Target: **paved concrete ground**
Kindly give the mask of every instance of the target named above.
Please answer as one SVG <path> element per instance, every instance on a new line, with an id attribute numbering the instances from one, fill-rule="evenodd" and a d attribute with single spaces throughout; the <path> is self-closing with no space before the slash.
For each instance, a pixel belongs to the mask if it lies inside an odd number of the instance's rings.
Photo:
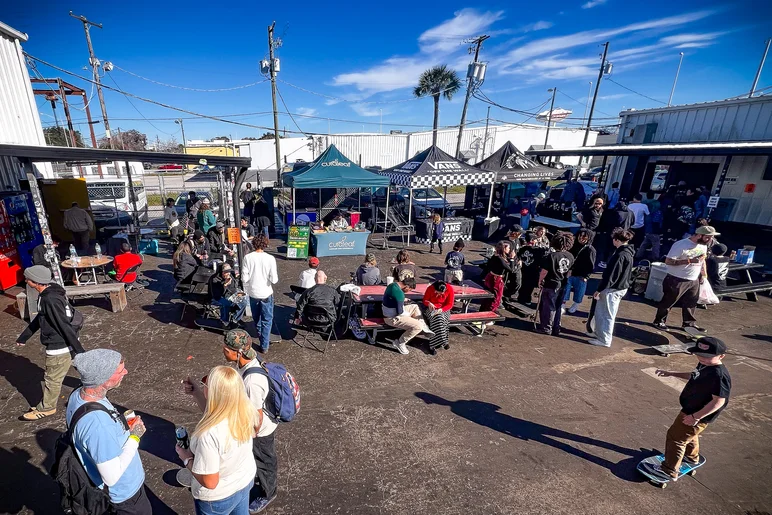
<path id="1" fill-rule="evenodd" d="M 643 481 L 634 470 L 638 460 L 663 448 L 665 432 L 677 412 L 679 381 L 656 379 L 651 372 L 657 367 L 689 371 L 696 359 L 685 355 L 659 356 L 648 347 L 677 339 L 674 335 L 655 332 L 647 323 L 653 318 L 653 307 L 637 298 L 625 300 L 619 313 L 618 337 L 610 350 L 585 345 L 582 313 L 567 317 L 565 337 L 537 336 L 514 315 L 479 339 L 461 331 L 451 333 L 451 349 L 432 358 L 417 339 L 408 356 L 348 339 L 331 346 L 325 355 L 295 346 L 287 326 L 292 302 L 287 295 L 304 264 L 280 259 L 277 318 L 285 340 L 273 346 L 268 358 L 288 365 L 302 387 L 302 409 L 296 421 L 279 426 L 280 494 L 267 514 L 533 514 L 586 513 L 758 514 L 772 511 L 772 491 L 769 487 L 772 423 L 772 302 L 765 296 L 756 303 L 736 299 L 697 313 L 701 323 L 728 342 L 732 354 L 725 360 L 735 383 L 729 407 L 703 436 L 703 452 L 709 463 L 693 478 L 685 478 L 662 491 Z M 194 513 L 189 491 L 171 484 L 179 465 L 174 450 L 174 424 L 193 427 L 201 414 L 181 391 L 180 380 L 187 375 L 199 377 L 222 360 L 219 335 L 190 328 L 191 318 L 179 322 L 181 307 L 173 292 L 170 259 L 148 257 L 145 274 L 153 283 L 146 292 L 130 294 L 129 310 L 112 315 L 103 300 L 77 302 L 87 319 L 82 336 L 85 347 L 115 347 L 126 356 L 129 373 L 122 386 L 109 394 L 114 403 L 141 413 L 149 429 L 140 446 L 156 513 Z M 0 513 L 56 513 L 57 490 L 47 475 L 54 440 L 64 427 L 62 414 L 34 423 L 23 423 L 16 418 L 39 399 L 43 354 L 35 339 L 19 350 L 12 343 L 23 327 L 7 297 L 0 300 L 2 332 L 0 352 Z M 335 282 L 346 280 L 360 258 L 322 259 L 322 267 Z M 426 278 L 436 275 L 442 266 L 440 255 L 416 254 Z M 78 383 L 73 369 L 65 383 L 64 396 Z M 384 265 L 397 252 L 377 251 Z M 674 313 L 670 322 L 680 323 L 680 313 Z"/>

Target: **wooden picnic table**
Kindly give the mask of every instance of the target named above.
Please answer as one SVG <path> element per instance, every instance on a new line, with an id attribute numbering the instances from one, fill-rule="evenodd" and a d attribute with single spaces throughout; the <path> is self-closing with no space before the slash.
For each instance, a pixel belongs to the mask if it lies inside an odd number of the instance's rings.
<path id="1" fill-rule="evenodd" d="M 82 256 L 77 258 L 77 262 L 73 262 L 71 258 L 61 262 L 62 267 L 74 270 L 74 283 L 78 286 L 94 285 L 99 284 L 97 278 L 97 268 L 101 269 L 105 280 L 108 278 L 104 272 L 104 266 L 112 262 L 113 258 L 106 255 L 100 256 Z M 85 275 L 89 276 L 85 282 L 81 282 L 81 278 Z"/>
<path id="2" fill-rule="evenodd" d="M 489 299 L 494 297 L 492 293 L 473 281 L 469 280 L 465 280 L 459 285 L 447 284 L 454 288 L 455 300 L 469 302 L 467 301 L 478 299 Z M 363 304 L 370 303 L 379 303 L 383 301 L 386 285 L 377 285 L 373 286 L 361 286 L 360 294 L 353 296 L 355 302 Z M 406 298 L 413 300 L 422 300 L 426 289 L 433 283 L 417 283 L 416 288 L 410 292 L 405 294 Z"/>
<path id="3" fill-rule="evenodd" d="M 737 272 L 738 279 L 742 285 L 750 285 L 754 284 L 751 274 L 751 270 L 756 269 L 762 269 L 765 265 L 761 263 L 746 263 L 730 262 L 728 265 L 728 272 Z M 753 301 L 757 301 L 758 299 L 756 291 L 745 291 L 748 300 Z M 726 290 L 732 291 L 731 286 Z"/>

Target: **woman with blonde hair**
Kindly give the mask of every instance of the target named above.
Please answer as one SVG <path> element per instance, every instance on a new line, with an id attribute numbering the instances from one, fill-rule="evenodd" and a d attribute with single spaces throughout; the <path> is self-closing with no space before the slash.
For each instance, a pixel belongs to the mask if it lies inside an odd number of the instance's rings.
<path id="1" fill-rule="evenodd" d="M 247 396 L 242 378 L 235 369 L 225 366 L 216 366 L 210 371 L 203 386 L 206 405 L 203 416 L 191 436 L 189 450 L 176 445 L 176 452 L 193 477 L 191 491 L 194 498 L 195 514 L 200 515 L 248 515 L 249 495 L 256 473 L 256 465 L 252 453 L 252 440 L 261 423 L 260 414 Z"/>
<path id="2" fill-rule="evenodd" d="M 443 250 L 443 245 L 444 223 L 441 219 L 440 214 L 435 212 L 431 219 L 432 222 L 430 228 L 430 248 L 429 253 L 433 253 L 435 242 L 438 244 L 439 249 L 439 253 L 442 254 Z"/>
<path id="3" fill-rule="evenodd" d="M 174 275 L 175 280 L 180 281 L 187 279 L 194 273 L 197 266 L 197 263 L 192 253 L 192 249 L 191 244 L 187 241 L 183 241 L 178 247 L 172 258 Z"/>

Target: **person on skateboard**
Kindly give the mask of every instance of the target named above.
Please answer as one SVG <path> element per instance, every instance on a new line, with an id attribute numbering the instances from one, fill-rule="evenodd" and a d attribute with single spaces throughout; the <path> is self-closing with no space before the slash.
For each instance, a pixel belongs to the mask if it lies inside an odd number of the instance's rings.
<path id="1" fill-rule="evenodd" d="M 731 378 L 722 361 L 726 353 L 726 347 L 723 341 L 714 337 L 703 337 L 698 340 L 695 346 L 688 349 L 700 362 L 692 372 L 673 372 L 657 369 L 656 374 L 662 377 L 676 377 L 688 380 L 679 398 L 681 410 L 667 433 L 664 460 L 661 465 L 657 464 L 653 468 L 654 472 L 662 475 L 663 479 L 676 481 L 682 460 L 694 465 L 700 462 L 699 445 L 699 436 L 718 416 L 728 403 L 731 387 Z"/>

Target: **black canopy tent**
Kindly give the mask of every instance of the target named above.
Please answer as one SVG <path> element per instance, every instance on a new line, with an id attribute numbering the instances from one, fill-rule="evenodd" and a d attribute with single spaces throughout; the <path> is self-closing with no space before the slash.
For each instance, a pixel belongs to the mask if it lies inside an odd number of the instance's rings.
<path id="1" fill-rule="evenodd" d="M 63 285 L 55 252 L 51 252 L 52 242 L 44 206 L 42 200 L 33 163 L 48 162 L 66 162 L 72 165 L 88 163 L 125 162 L 129 184 L 132 184 L 131 169 L 128 163 L 133 161 L 162 164 L 171 163 L 186 165 L 204 164 L 225 167 L 226 172 L 220 172 L 218 178 L 223 192 L 228 186 L 232 186 L 232 196 L 228 199 L 225 214 L 233 228 L 240 218 L 239 191 L 252 160 L 247 157 L 230 157 L 138 151 L 110 150 L 104 149 L 0 144 L 0 157 L 16 158 L 23 167 L 32 194 L 45 243 L 49 250 L 49 255 L 52 261 L 55 279 L 58 283 Z M 136 198 L 130 188 L 133 206 L 136 216 Z M 239 245 L 239 261 L 243 258 Z"/>
<path id="2" fill-rule="evenodd" d="M 534 182 L 547 181 L 559 179 L 564 175 L 564 171 L 536 163 L 515 147 L 511 142 L 507 141 L 503 146 L 486 159 L 475 165 L 479 169 L 492 171 L 496 173 L 495 183 L 518 182 Z"/>
<path id="3" fill-rule="evenodd" d="M 436 146 L 431 146 L 411 159 L 393 167 L 377 173 L 389 177 L 394 184 L 406 187 L 411 191 L 408 206 L 408 223 L 412 222 L 412 190 L 416 189 L 443 186 L 446 193 L 449 186 L 476 184 L 493 184 L 496 174 L 492 171 L 476 168 L 454 158 L 440 149 Z M 490 218 L 490 201 L 487 212 Z"/>

